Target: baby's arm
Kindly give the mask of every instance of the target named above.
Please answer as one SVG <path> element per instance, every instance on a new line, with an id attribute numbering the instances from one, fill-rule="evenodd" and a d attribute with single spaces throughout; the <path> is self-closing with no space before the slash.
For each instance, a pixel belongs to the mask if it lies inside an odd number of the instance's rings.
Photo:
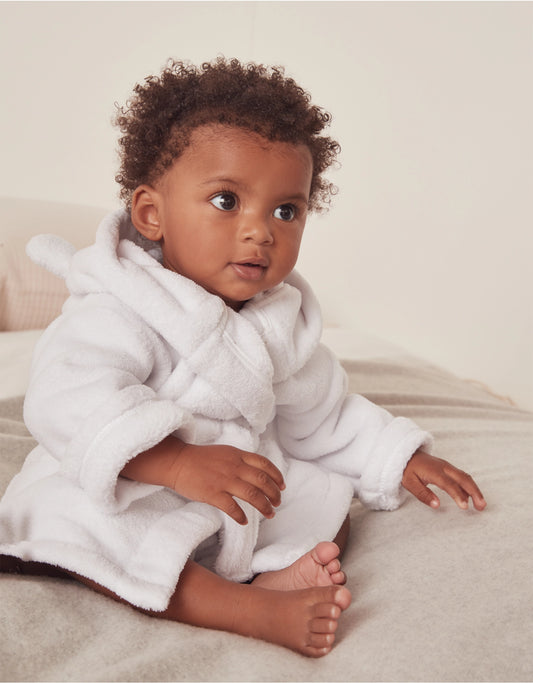
<path id="1" fill-rule="evenodd" d="M 160 443 L 130 460 L 120 474 L 129 479 L 146 483 L 166 486 L 188 499 L 210 504 L 220 509 L 240 524 L 247 524 L 246 515 L 234 498 L 236 496 L 252 505 L 267 518 L 274 517 L 274 510 L 281 502 L 281 492 L 285 487 L 281 472 L 265 457 L 229 446 L 219 445 L 197 446 L 186 443 L 170 435 Z"/>
<path id="2" fill-rule="evenodd" d="M 439 498 L 428 488 L 428 484 L 434 484 L 449 494 L 460 508 L 467 509 L 470 496 L 477 511 L 486 508 L 486 503 L 480 490 L 470 475 L 458 469 L 446 461 L 428 454 L 423 451 L 419 450 L 411 457 L 405 468 L 402 480 L 402 485 L 423 503 L 434 508 L 438 508 L 440 504 Z"/>

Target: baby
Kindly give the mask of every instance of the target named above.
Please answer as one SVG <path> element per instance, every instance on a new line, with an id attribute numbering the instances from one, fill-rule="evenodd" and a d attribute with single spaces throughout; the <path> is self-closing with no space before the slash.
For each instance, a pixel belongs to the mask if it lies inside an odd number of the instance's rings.
<path id="1" fill-rule="evenodd" d="M 78 252 L 56 237 L 39 235 L 27 247 L 33 259 L 65 278 L 70 294 L 60 317 L 45 331 L 36 348 L 24 413 L 27 426 L 38 443 L 0 502 L 0 554 L 21 572 L 65 573 L 101 592 L 155 616 L 259 638 L 317 658 L 331 651 L 339 618 L 352 600 L 340 562 L 349 532 L 349 507 L 354 494 L 373 509 L 395 509 L 408 491 L 435 509 L 440 501 L 427 484 L 436 484 L 466 510 L 470 497 L 479 511 L 486 505 L 472 477 L 430 454 L 431 437 L 408 419 L 394 416 L 360 396 L 347 394 L 345 372 L 322 344 L 320 310 L 309 286 L 294 270 L 308 212 L 325 207 L 334 188 L 322 176 L 339 152 L 337 143 L 322 133 L 330 118 L 283 71 L 221 58 L 198 68 L 177 61 L 136 87 L 133 98 L 116 118 L 122 131 L 120 184 L 126 208 L 105 218 L 97 231 L 95 244 Z"/>

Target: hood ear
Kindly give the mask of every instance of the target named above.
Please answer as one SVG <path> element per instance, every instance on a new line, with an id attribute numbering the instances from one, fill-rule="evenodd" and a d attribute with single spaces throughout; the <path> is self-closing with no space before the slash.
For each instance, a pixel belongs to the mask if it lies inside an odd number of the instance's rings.
<path id="1" fill-rule="evenodd" d="M 43 267 L 56 275 L 65 279 L 69 271 L 72 259 L 76 251 L 75 247 L 64 239 L 58 236 L 49 234 L 40 234 L 31 238 L 26 247 L 26 253 L 34 263 Z"/>
<path id="2" fill-rule="evenodd" d="M 160 223 L 159 210 L 159 193 L 152 187 L 148 185 L 141 185 L 135 191 L 132 198 L 131 216 L 131 220 L 134 226 L 139 233 L 151 241 L 158 241 L 163 237 Z"/>

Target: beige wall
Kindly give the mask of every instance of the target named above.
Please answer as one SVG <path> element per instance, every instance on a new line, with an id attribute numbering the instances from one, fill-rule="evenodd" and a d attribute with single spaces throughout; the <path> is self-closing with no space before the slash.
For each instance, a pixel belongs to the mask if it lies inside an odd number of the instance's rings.
<path id="1" fill-rule="evenodd" d="M 57 2 L 0 2 L 0 32 L 2 107 L 0 131 L 2 156 L 0 194 L 113 206 L 117 204 L 114 180 L 116 132 L 110 124 L 115 100 L 123 104 L 134 83 L 162 66 L 169 56 L 199 61 L 221 54 L 282 65 L 335 116 L 331 132 L 343 143 L 342 168 L 331 175 L 341 190 L 329 215 L 310 220 L 299 269 L 313 281 L 329 322 L 368 329 L 463 376 L 475 379 L 533 409 L 533 284 L 530 264 L 532 255 L 533 122 L 533 5 L 529 2 L 264 2 Z"/>

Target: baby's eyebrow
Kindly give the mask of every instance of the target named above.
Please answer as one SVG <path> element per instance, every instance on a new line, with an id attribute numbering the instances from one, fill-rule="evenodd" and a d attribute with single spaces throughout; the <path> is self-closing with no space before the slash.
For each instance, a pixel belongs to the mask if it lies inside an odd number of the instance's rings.
<path id="1" fill-rule="evenodd" d="M 299 193 L 292 196 L 288 197 L 287 196 L 286 202 L 291 201 L 297 202 L 299 201 L 306 204 L 309 202 L 309 196 L 303 193 Z"/>
<path id="2" fill-rule="evenodd" d="M 199 184 L 203 187 L 211 185 L 222 184 L 230 184 L 236 186 L 242 187 L 243 189 L 247 189 L 248 185 L 242 181 L 238 181 L 232 178 L 230 178 L 223 176 L 211 178 Z"/>

